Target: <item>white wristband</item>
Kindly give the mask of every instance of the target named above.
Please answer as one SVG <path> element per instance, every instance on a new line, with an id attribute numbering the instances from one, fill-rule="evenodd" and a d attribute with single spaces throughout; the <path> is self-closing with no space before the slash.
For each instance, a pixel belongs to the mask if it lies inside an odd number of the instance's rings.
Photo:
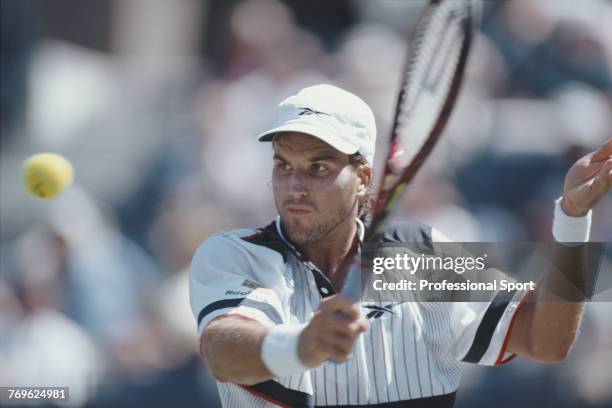
<path id="1" fill-rule="evenodd" d="M 561 207 L 561 197 L 555 201 L 555 206 L 552 233 L 556 241 L 566 244 L 579 243 L 589 242 L 592 213 L 591 209 L 585 216 L 579 217 L 568 216 Z"/>
<path id="2" fill-rule="evenodd" d="M 285 377 L 301 373 L 308 370 L 308 367 L 304 366 L 298 355 L 298 347 L 299 337 L 306 324 L 295 325 L 287 324 L 282 324 L 273 327 L 269 330 L 262 344 L 261 357 L 264 364 L 276 377 Z"/>

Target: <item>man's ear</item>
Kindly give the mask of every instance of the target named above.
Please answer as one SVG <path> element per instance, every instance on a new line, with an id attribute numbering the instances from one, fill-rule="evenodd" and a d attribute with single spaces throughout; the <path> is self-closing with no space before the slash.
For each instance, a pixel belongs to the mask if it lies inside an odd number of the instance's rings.
<path id="1" fill-rule="evenodd" d="M 360 180 L 360 184 L 358 188 L 358 195 L 365 195 L 368 189 L 372 182 L 373 178 L 373 173 L 372 169 L 369 165 L 365 164 L 359 166 L 357 170 L 358 172 L 358 176 Z"/>

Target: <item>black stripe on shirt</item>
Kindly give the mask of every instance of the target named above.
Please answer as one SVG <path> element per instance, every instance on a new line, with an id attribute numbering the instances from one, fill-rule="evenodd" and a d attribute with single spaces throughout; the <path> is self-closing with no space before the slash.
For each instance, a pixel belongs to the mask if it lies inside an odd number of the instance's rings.
<path id="1" fill-rule="evenodd" d="M 198 327 L 206 315 L 207 315 L 217 310 L 227 308 L 234 308 L 240 306 L 244 306 L 258 310 L 264 313 L 273 322 L 277 324 L 282 324 L 282 318 L 278 311 L 269 303 L 260 302 L 246 298 L 235 298 L 233 299 L 225 299 L 214 302 L 205 307 L 198 315 Z"/>
<path id="2" fill-rule="evenodd" d="M 420 398 L 411 400 L 406 400 L 400 401 L 366 405 L 349 405 L 327 406 L 325 408 L 349 408 L 353 407 L 355 408 L 359 407 L 364 408 L 364 407 L 375 408 L 452 408 L 454 404 L 456 393 L 452 393 L 429 397 Z"/>
<path id="3" fill-rule="evenodd" d="M 297 408 L 310 408 L 314 407 L 314 397 L 307 393 L 287 388 L 275 381 L 270 380 L 250 386 L 242 386 L 244 389 L 272 402 L 285 406 Z"/>
<path id="4" fill-rule="evenodd" d="M 477 330 L 471 347 L 462 361 L 472 363 L 479 363 L 487 350 L 490 344 L 496 327 L 498 323 L 516 291 L 501 291 L 493 298 Z"/>
<path id="5" fill-rule="evenodd" d="M 246 298 L 236 298 L 232 299 L 225 299 L 214 302 L 208 305 L 199 313 L 197 321 L 199 326 L 204 317 L 209 314 L 216 310 L 227 308 L 233 308 L 238 306 Z"/>

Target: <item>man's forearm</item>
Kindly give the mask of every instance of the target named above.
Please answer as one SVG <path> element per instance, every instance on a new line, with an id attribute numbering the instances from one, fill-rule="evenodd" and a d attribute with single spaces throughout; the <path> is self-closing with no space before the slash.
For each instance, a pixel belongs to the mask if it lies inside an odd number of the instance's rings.
<path id="1" fill-rule="evenodd" d="M 584 245 L 571 247 L 560 244 L 553 244 L 552 253 L 552 266 L 538 285 L 537 290 L 533 297 L 520 311 L 521 318 L 519 319 L 522 330 L 518 329 L 521 339 L 511 339 L 511 351 L 543 362 L 558 362 L 563 360 L 569 352 L 578 332 L 584 308 L 584 302 L 589 294 L 589 286 L 586 273 L 585 249 Z"/>
<path id="2" fill-rule="evenodd" d="M 267 332 L 267 328 L 258 322 L 235 316 L 225 316 L 210 323 L 203 332 L 201 348 L 204 357 L 217 381 L 248 385 L 256 384 L 271 379 L 272 375 L 261 360 L 261 347 Z"/>

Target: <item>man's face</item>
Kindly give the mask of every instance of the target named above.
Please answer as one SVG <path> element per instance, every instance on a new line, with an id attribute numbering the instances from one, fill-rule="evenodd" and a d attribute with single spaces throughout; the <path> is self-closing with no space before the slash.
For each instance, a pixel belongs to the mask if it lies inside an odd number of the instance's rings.
<path id="1" fill-rule="evenodd" d="M 302 133 L 287 132 L 276 136 L 274 140 L 274 167 L 272 180 L 276 207 L 282 219 L 284 228 L 290 239 L 297 244 L 308 244 L 317 242 L 348 217 L 355 218 L 357 214 L 357 195 L 359 187 L 362 183 L 356 168 L 350 164 L 348 156 L 338 151 L 319 139 Z"/>

